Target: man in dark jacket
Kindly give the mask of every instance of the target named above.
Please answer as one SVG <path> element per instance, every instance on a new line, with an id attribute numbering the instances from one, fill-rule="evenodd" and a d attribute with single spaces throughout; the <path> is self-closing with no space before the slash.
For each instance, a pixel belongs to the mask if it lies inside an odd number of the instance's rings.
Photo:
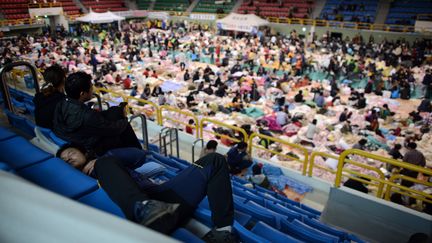
<path id="1" fill-rule="evenodd" d="M 410 164 L 423 167 L 426 165 L 426 160 L 424 156 L 421 152 L 416 149 L 417 148 L 417 144 L 413 142 L 409 142 L 407 146 L 408 148 L 408 152 L 406 152 L 403 158 L 403 161 Z M 413 178 L 417 178 L 418 174 L 418 172 L 404 168 L 400 173 L 400 174 Z M 401 185 L 408 187 L 410 187 L 415 184 L 414 183 L 410 181 L 406 180 L 402 180 Z"/>
<path id="2" fill-rule="evenodd" d="M 133 147 L 142 148 L 132 128 L 128 122 L 125 115 L 124 106 L 115 106 L 104 112 L 96 112 L 83 103 L 92 99 L 93 88 L 90 75 L 83 72 L 78 72 L 70 75 L 67 79 L 65 87 L 67 98 L 58 104 L 54 113 L 54 126 L 53 131 L 59 137 L 71 143 L 78 144 L 99 155 L 103 154 L 109 149 L 125 147 Z"/>

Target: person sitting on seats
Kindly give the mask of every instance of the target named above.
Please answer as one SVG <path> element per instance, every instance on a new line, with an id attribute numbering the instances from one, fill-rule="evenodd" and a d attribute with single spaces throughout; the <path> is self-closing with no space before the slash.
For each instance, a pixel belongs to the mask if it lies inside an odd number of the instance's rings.
<path id="1" fill-rule="evenodd" d="M 61 66 L 57 65 L 53 65 L 46 69 L 43 75 L 46 83 L 43 86 L 41 92 L 37 93 L 33 99 L 33 102 L 35 106 L 35 121 L 36 125 L 45 128 L 53 129 L 53 122 L 54 112 L 57 104 L 66 98 L 64 91 L 66 76 L 66 72 Z"/>
<path id="2" fill-rule="evenodd" d="M 91 99 L 93 94 L 93 88 L 90 75 L 84 72 L 78 72 L 70 75 L 67 79 L 65 87 L 67 98 L 62 101 L 58 104 L 54 113 L 53 128 L 54 133 L 60 138 L 70 143 L 81 145 L 87 150 L 100 155 L 111 149 L 123 147 L 131 147 L 142 148 L 132 128 L 128 122 L 126 117 L 125 104 L 112 107 L 106 111 L 100 112 L 91 109 L 84 103 Z"/>
<path id="3" fill-rule="evenodd" d="M 247 144 L 244 142 L 239 142 L 239 143 L 230 149 L 227 154 L 227 159 L 230 169 L 230 173 L 234 175 L 237 175 L 243 173 L 245 169 L 249 168 L 252 164 L 252 161 L 250 156 L 248 155 L 247 150 Z"/>
<path id="4" fill-rule="evenodd" d="M 107 193 L 110 198 L 117 204 L 125 215 L 127 219 L 165 234 L 169 234 L 183 223 L 187 222 L 202 200 L 207 196 L 212 214 L 212 220 L 215 227 L 203 239 L 208 242 L 238 242 L 235 235 L 231 232 L 234 219 L 233 197 L 228 165 L 224 156 L 214 152 L 210 152 L 169 180 L 159 185 L 154 183 L 144 175 L 138 176 L 130 171 L 147 162 L 147 152 L 143 150 L 134 148 L 119 148 L 108 151 L 105 155 L 89 162 L 84 153 L 70 146 L 59 150 L 57 155 L 64 160 L 85 173 L 89 171 L 97 178 L 100 185 Z"/>

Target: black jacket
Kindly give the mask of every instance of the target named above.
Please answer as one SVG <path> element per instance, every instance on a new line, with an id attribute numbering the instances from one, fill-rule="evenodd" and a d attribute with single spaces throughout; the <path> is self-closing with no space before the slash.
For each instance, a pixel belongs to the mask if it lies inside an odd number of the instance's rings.
<path id="1" fill-rule="evenodd" d="M 45 128 L 53 129 L 53 124 L 54 112 L 56 107 L 58 103 L 65 99 L 66 96 L 62 93 L 58 92 L 55 92 L 50 95 L 47 96 L 42 93 L 37 93 L 33 99 L 33 102 L 35 106 L 35 121 L 36 125 Z"/>
<path id="2" fill-rule="evenodd" d="M 59 137 L 71 143 L 79 144 L 90 150 L 100 141 L 106 137 L 118 136 L 127 128 L 128 124 L 127 119 L 123 119 L 112 121 L 105 119 L 100 112 L 93 110 L 77 100 L 67 98 L 57 105 L 54 116 L 54 125 L 53 132 Z"/>

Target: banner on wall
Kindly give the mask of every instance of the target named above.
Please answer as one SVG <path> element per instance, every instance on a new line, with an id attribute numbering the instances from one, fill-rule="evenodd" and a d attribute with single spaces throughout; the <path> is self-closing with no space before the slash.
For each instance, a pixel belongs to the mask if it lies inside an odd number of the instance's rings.
<path id="1" fill-rule="evenodd" d="M 415 23 L 415 31 L 418 32 L 432 32 L 432 21 L 425 21 L 417 20 Z"/>
<path id="2" fill-rule="evenodd" d="M 215 14 L 190 14 L 189 18 L 195 20 L 209 20 L 213 21 L 217 19 Z"/>
<path id="3" fill-rule="evenodd" d="M 147 12 L 147 17 L 153 19 L 159 19 L 166 20 L 170 19 L 170 16 L 168 12 Z"/>
<path id="4" fill-rule="evenodd" d="M 38 16 L 50 16 L 63 15 L 63 8 L 61 7 L 54 7 L 52 8 L 30 8 L 29 10 L 29 14 L 31 18 L 34 18 Z"/>

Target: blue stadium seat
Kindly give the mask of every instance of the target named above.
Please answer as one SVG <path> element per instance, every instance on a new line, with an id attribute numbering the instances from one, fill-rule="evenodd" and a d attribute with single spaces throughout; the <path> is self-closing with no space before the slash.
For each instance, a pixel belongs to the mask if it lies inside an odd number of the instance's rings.
<path id="1" fill-rule="evenodd" d="M 190 243 L 204 243 L 204 241 L 203 241 L 193 234 L 187 230 L 183 228 L 179 228 L 171 234 L 172 237 L 180 241 Z"/>
<path id="2" fill-rule="evenodd" d="M 272 242 L 268 240 L 251 232 L 238 223 L 239 222 L 234 222 L 233 229 L 234 227 L 234 233 L 235 231 L 238 235 L 241 241 L 241 242 L 250 243 L 268 243 Z"/>
<path id="3" fill-rule="evenodd" d="M 300 241 L 275 229 L 268 225 L 262 222 L 258 222 L 252 229 L 251 232 L 268 240 L 274 243 L 298 243 L 302 241 Z"/>
<path id="4" fill-rule="evenodd" d="M 125 219 L 125 216 L 119 207 L 113 202 L 102 188 L 97 189 L 97 190 L 78 199 L 78 201 L 85 204 L 120 217 Z"/>
<path id="5" fill-rule="evenodd" d="M 315 219 L 304 218 L 303 222 L 308 225 L 312 227 L 325 233 L 339 237 L 342 240 L 348 240 L 349 238 L 347 233 L 343 231 L 341 231 L 337 229 L 323 223 Z"/>
<path id="6" fill-rule="evenodd" d="M 277 193 L 273 191 L 266 189 L 260 186 L 256 185 L 255 188 L 258 192 L 265 193 L 274 197 L 276 197 Z"/>
<path id="7" fill-rule="evenodd" d="M 134 170 L 142 174 L 146 177 L 150 177 L 157 176 L 163 174 L 166 170 L 166 168 L 162 165 L 158 163 L 151 161 L 144 163 L 142 166 Z"/>
<path id="8" fill-rule="evenodd" d="M 300 208 L 316 215 L 319 216 L 321 215 L 321 212 L 308 206 L 304 204 L 302 204 L 301 203 Z"/>
<path id="9" fill-rule="evenodd" d="M 173 159 L 178 162 L 184 165 L 188 166 L 192 163 L 190 163 L 188 161 L 178 158 L 174 156 L 169 156 L 169 158 Z"/>
<path id="10" fill-rule="evenodd" d="M 234 211 L 234 218 L 240 225 L 245 226 L 249 223 L 252 218 L 253 217 L 249 215 L 239 211 L 235 210 Z"/>
<path id="11" fill-rule="evenodd" d="M 285 220 L 281 220 L 281 231 L 285 233 L 295 237 L 298 239 L 303 240 L 308 242 L 325 243 L 334 243 L 339 242 L 340 239 L 338 237 L 331 235 L 325 233 L 309 226 L 297 220 L 295 220 L 291 223 Z"/>
<path id="12" fill-rule="evenodd" d="M 1 141 L 14 137 L 18 136 L 13 132 L 11 131 L 10 130 L 3 127 L 0 127 L 0 141 Z"/>
<path id="13" fill-rule="evenodd" d="M 307 216 L 303 215 L 300 213 L 289 209 L 279 204 L 266 200 L 266 207 L 271 210 L 275 212 L 279 213 L 286 216 L 287 217 L 289 221 L 293 221 L 294 219 L 303 220 L 303 218 L 307 218 Z"/>
<path id="14" fill-rule="evenodd" d="M 306 210 L 300 208 L 300 207 L 288 204 L 285 204 L 285 205 L 287 208 L 302 214 L 308 216 L 306 217 L 315 218 L 319 218 L 319 215 L 312 213 Z"/>
<path id="15" fill-rule="evenodd" d="M 18 171 L 18 174 L 24 178 L 47 189 L 70 198 L 79 198 L 93 191 L 97 190 L 98 186 L 96 180 L 85 175 L 81 172 L 72 167 L 62 160 L 57 158 L 52 158 L 41 163 L 39 163 Z"/>
<path id="16" fill-rule="evenodd" d="M 160 150 L 158 146 L 153 144 L 148 144 L 149 146 L 149 151 L 154 151 L 152 152 L 160 153 Z"/>
<path id="17" fill-rule="evenodd" d="M 285 196 L 278 194 L 277 193 L 276 198 L 287 203 L 291 205 L 300 206 L 300 203 L 296 201 L 290 199 Z"/>
<path id="18" fill-rule="evenodd" d="M 35 125 L 31 122 L 29 121 L 25 118 L 21 116 L 15 114 L 9 111 L 5 110 L 5 112 L 8 118 L 10 124 L 14 127 L 20 130 L 26 134 L 31 137 L 35 137 L 34 129 Z"/>
<path id="19" fill-rule="evenodd" d="M 245 190 L 242 189 L 236 186 L 233 186 L 232 189 L 234 194 L 240 196 L 258 203 L 259 204 L 264 205 L 264 198 L 256 195 L 249 191 Z"/>
<path id="20" fill-rule="evenodd" d="M 261 192 L 257 192 L 257 196 L 258 195 L 262 197 L 267 200 L 274 201 L 272 202 L 278 203 L 282 205 L 285 205 L 286 203 L 278 199 L 267 193 Z"/>
<path id="21" fill-rule="evenodd" d="M 23 168 L 40 162 L 48 159 L 53 156 L 49 154 L 36 147 L 29 142 L 25 139 L 21 137 L 14 137 L 0 142 L 0 161 L 4 161 L 11 167 L 16 170 L 22 169 Z"/>
<path id="22" fill-rule="evenodd" d="M 277 220 L 274 212 L 263 207 L 253 202 L 249 201 L 245 203 L 238 202 L 237 200 L 234 200 L 234 205 L 235 209 L 244 213 L 251 215 L 254 220 L 257 221 L 262 221 L 267 223 L 272 226 L 277 226 Z"/>
<path id="23" fill-rule="evenodd" d="M 9 165 L 3 162 L 0 162 L 0 170 L 8 172 L 12 172 L 13 173 L 14 171 Z"/>
<path id="24" fill-rule="evenodd" d="M 56 144 L 60 147 L 61 147 L 68 143 L 68 142 L 58 137 L 54 134 L 55 133 L 51 131 L 49 134 L 49 138 Z"/>
<path id="25" fill-rule="evenodd" d="M 202 223 L 209 227 L 213 227 L 213 223 L 211 217 L 211 212 L 208 208 L 198 207 L 195 211 L 194 213 L 194 217 L 200 221 Z M 240 224 L 240 225 L 245 226 L 248 224 L 252 217 L 250 215 L 234 210 L 234 220 Z"/>

